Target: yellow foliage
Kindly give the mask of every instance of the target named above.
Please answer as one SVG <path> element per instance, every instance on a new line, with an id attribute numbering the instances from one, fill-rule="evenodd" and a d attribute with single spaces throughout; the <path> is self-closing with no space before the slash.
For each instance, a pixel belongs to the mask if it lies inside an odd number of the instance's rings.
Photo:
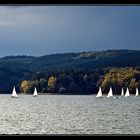
<path id="1" fill-rule="evenodd" d="M 128 86 L 129 83 L 131 86 L 132 87 L 136 87 L 136 83 L 135 80 L 131 80 L 135 77 L 135 75 L 139 74 L 140 76 L 140 72 L 136 70 L 135 70 L 132 68 L 113 68 L 115 69 L 111 69 L 107 74 L 106 73 L 103 79 L 102 85 L 101 85 L 105 91 L 107 89 L 112 85 L 117 88 L 119 87 L 123 87 Z"/>
<path id="2" fill-rule="evenodd" d="M 48 89 L 54 89 L 55 88 L 56 80 L 57 80 L 56 77 L 52 76 L 48 79 Z"/>
<path id="3" fill-rule="evenodd" d="M 27 93 L 30 85 L 30 81 L 24 80 L 23 82 L 22 80 L 21 87 L 24 93 Z"/>

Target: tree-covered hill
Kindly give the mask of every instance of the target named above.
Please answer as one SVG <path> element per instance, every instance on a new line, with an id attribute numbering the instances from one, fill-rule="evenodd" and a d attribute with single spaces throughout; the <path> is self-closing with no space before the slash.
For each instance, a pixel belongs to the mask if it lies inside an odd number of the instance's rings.
<path id="1" fill-rule="evenodd" d="M 3 67 L 7 67 L 15 69 L 27 69 L 33 71 L 40 71 L 57 70 L 61 70 L 73 68 L 82 69 L 104 68 L 111 67 L 135 67 L 140 66 L 140 51 L 138 50 L 107 50 L 109 51 L 91 52 L 73 53 L 55 54 L 47 55 L 39 57 L 27 56 L 9 56 L 1 58 L 0 59 L 0 66 Z"/>
<path id="2" fill-rule="evenodd" d="M 36 57 L 30 64 L 29 69 L 34 69 L 35 71 L 39 70 L 40 71 L 45 70 L 43 71 L 50 70 L 61 70 L 73 68 L 82 69 L 91 69 L 98 68 L 117 67 L 124 67 L 128 66 L 133 67 L 140 66 L 140 51 L 130 50 L 107 50 L 109 51 L 93 52 L 74 53 L 58 54 L 48 55 L 40 57 Z"/>
<path id="3" fill-rule="evenodd" d="M 97 69 L 105 71 L 108 69 L 114 68 L 114 67 L 118 68 L 125 67 L 131 67 L 139 69 L 140 67 L 140 50 L 106 50 L 108 51 L 88 52 L 74 53 L 54 54 L 42 56 L 39 57 L 22 55 L 23 56 L 8 56 L 0 58 L 0 92 L 4 92 L 11 91 L 11 90 L 14 84 L 15 85 L 19 86 L 23 80 L 27 80 L 31 79 L 36 76 L 36 73 L 45 73 L 46 76 L 53 75 L 57 70 L 57 75 L 59 75 L 58 73 L 65 73 L 66 71 L 75 70 L 73 71 L 80 70 L 86 74 L 86 71 L 91 70 L 91 71 Z M 98 73 L 99 77 L 97 79 L 101 76 L 103 76 L 100 72 Z M 93 75 L 94 77 L 94 72 Z"/>

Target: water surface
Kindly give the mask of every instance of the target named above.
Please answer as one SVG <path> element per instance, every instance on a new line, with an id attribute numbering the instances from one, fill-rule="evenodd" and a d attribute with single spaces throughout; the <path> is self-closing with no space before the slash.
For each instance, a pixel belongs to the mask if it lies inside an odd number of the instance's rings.
<path id="1" fill-rule="evenodd" d="M 126 98 L 124 97 L 116 99 L 112 98 L 107 98 L 105 97 L 98 99 L 93 95 L 82 95 L 84 96 L 78 95 L 40 95 L 37 97 L 33 97 L 30 95 L 21 95 L 17 98 L 11 98 L 11 96 L 2 94 L 0 97 L 0 134 L 140 134 L 140 96 L 138 97 L 131 96 Z"/>

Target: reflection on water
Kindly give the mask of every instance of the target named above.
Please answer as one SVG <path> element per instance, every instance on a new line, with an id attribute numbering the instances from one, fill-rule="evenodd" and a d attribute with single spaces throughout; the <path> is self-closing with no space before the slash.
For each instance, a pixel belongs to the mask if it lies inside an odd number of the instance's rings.
<path id="1" fill-rule="evenodd" d="M 36 98 L 34 98 L 30 95 L 19 95 L 19 98 L 10 98 L 10 95 L 0 95 L 0 134 L 140 134 L 140 97 L 136 97 L 132 96 L 127 98 L 123 97 L 119 97 L 118 99 L 104 97 L 99 99 L 92 95 L 85 96 L 75 95 L 74 96 L 70 95 L 40 95 Z"/>

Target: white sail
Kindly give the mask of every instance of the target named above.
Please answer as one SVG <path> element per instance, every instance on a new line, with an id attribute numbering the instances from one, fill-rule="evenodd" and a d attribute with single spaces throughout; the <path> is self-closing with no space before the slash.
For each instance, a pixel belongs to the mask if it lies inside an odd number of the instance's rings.
<path id="1" fill-rule="evenodd" d="M 96 96 L 97 98 L 101 98 L 102 96 L 102 92 L 101 87 L 100 87 L 98 92 Z"/>
<path id="2" fill-rule="evenodd" d="M 17 94 L 16 90 L 15 89 L 15 85 L 12 92 L 12 97 L 18 97 Z"/>
<path id="3" fill-rule="evenodd" d="M 134 96 L 138 96 L 139 94 L 138 88 L 136 88 L 136 95 Z"/>
<path id="4" fill-rule="evenodd" d="M 111 86 L 108 94 L 107 97 L 113 97 L 113 92 Z"/>
<path id="5" fill-rule="evenodd" d="M 34 90 L 33 96 L 37 96 L 37 91 L 36 86 Z"/>
<path id="6" fill-rule="evenodd" d="M 125 97 L 131 96 L 130 95 L 128 87 L 125 94 Z"/>
<path id="7" fill-rule="evenodd" d="M 122 87 L 121 96 L 124 96 L 124 89 Z"/>

